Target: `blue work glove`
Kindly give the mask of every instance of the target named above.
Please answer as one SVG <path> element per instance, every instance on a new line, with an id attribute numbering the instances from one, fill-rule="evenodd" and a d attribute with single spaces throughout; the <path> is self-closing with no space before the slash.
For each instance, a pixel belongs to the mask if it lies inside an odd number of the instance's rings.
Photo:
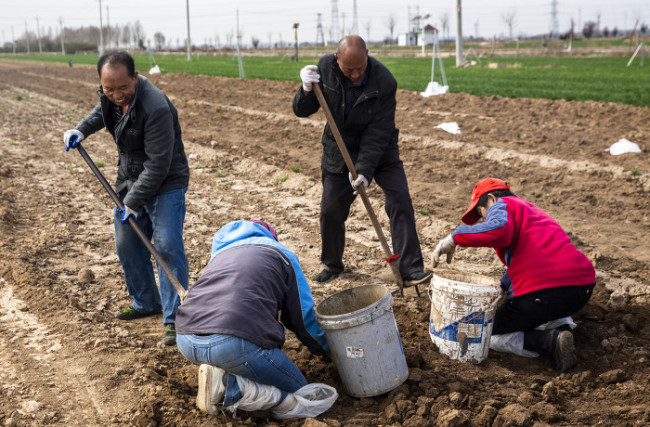
<path id="1" fill-rule="evenodd" d="M 138 213 L 130 208 L 126 205 L 124 205 L 124 210 L 117 208 L 117 211 L 120 216 L 120 220 L 122 224 L 126 224 L 127 223 L 130 216 L 131 216 L 135 219 L 137 219 Z"/>
<path id="2" fill-rule="evenodd" d="M 78 145 L 85 137 L 81 132 L 75 129 L 70 129 L 72 130 L 67 130 L 64 134 L 63 139 L 66 149 L 66 153 L 71 148 L 75 149 Z"/>
<path id="3" fill-rule="evenodd" d="M 360 186 L 363 186 L 364 190 L 368 189 L 369 184 L 368 180 L 362 175 L 358 174 L 356 179 L 353 180 L 352 175 L 353 174 L 349 173 L 349 180 L 352 187 L 355 191 L 354 190 L 354 195 L 358 195 L 358 191 Z"/>

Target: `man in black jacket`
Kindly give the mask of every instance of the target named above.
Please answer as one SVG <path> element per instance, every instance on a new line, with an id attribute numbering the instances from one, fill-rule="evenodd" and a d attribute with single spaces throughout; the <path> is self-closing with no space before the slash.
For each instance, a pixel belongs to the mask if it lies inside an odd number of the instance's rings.
<path id="1" fill-rule="evenodd" d="M 89 136 L 105 127 L 114 139 L 119 153 L 116 192 L 124 204 L 124 210 L 114 209 L 116 250 L 125 275 L 127 289 L 133 301 L 130 307 L 123 308 L 116 313 L 117 319 L 130 320 L 163 312 L 164 335 L 163 342 L 169 346 L 176 343 L 175 323 L 176 310 L 180 303 L 179 296 L 159 265 L 160 294 L 156 285 L 150 254 L 128 223 L 128 217 L 133 216 L 142 230 L 154 241 L 154 245 L 183 287 L 188 288 L 188 264 L 182 237 L 185 212 L 185 195 L 189 180 L 189 168 L 185 154 L 177 111 L 168 98 L 146 78 L 137 74 L 132 56 L 125 52 L 113 52 L 100 57 L 97 67 L 101 84 L 99 91 L 100 103 L 75 128 L 65 132 L 64 139 L 67 151 Z"/>
<path id="2" fill-rule="evenodd" d="M 406 286 L 425 282 L 431 278 L 432 273 L 423 271 L 423 261 L 415 224 L 414 212 L 406 178 L 398 148 L 398 130 L 395 126 L 396 91 L 397 83 L 388 69 L 376 59 L 369 57 L 366 45 L 361 37 L 351 35 L 345 37 L 339 42 L 336 53 L 323 56 L 317 65 L 308 65 L 301 70 L 302 86 L 293 98 L 293 110 L 298 117 L 308 117 L 319 109 L 318 101 L 312 90 L 313 84 L 319 84 L 352 159 L 358 176 L 356 180 L 352 181 L 329 125 L 325 126 L 323 134 L 322 177 L 323 192 L 321 202 L 320 225 L 322 245 L 321 260 L 325 268 L 313 279 L 318 282 L 328 282 L 344 270 L 342 258 L 345 244 L 345 224 L 357 188 L 362 185 L 366 188 L 373 178 L 384 192 L 386 200 L 385 209 L 390 221 L 393 249 L 398 256 L 399 269 Z"/>

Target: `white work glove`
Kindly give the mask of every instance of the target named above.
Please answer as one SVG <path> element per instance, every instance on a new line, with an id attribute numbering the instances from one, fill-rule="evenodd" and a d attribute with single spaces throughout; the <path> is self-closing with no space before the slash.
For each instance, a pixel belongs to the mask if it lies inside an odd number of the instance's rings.
<path id="1" fill-rule="evenodd" d="M 454 253 L 455 253 L 456 245 L 450 233 L 450 235 L 440 241 L 433 252 L 431 260 L 433 268 L 437 267 L 439 261 L 439 257 L 443 254 L 447 254 L 447 263 L 451 263 Z"/>
<path id="2" fill-rule="evenodd" d="M 126 224 L 127 223 L 130 216 L 133 216 L 134 219 L 137 219 L 138 213 L 130 208 L 126 205 L 124 205 L 124 210 L 117 208 L 117 211 L 120 216 L 120 220 L 122 224 Z"/>
<path id="3" fill-rule="evenodd" d="M 77 146 L 85 137 L 81 132 L 75 129 L 70 129 L 72 130 L 67 130 L 64 134 L 63 139 L 66 149 L 66 153 L 71 148 L 76 148 Z"/>
<path id="4" fill-rule="evenodd" d="M 318 67 L 315 65 L 308 65 L 302 68 L 300 72 L 300 76 L 302 80 L 302 87 L 305 92 L 309 92 L 312 91 L 313 83 L 318 83 L 320 80 L 320 76 L 318 73 Z"/>
<path id="5" fill-rule="evenodd" d="M 349 171 L 349 180 L 352 187 L 355 190 L 353 194 L 358 196 L 358 191 L 360 186 L 363 186 L 364 190 L 368 188 L 369 184 L 368 180 L 362 175 L 358 174 L 356 179 L 354 180 L 353 181 L 352 175 Z"/>

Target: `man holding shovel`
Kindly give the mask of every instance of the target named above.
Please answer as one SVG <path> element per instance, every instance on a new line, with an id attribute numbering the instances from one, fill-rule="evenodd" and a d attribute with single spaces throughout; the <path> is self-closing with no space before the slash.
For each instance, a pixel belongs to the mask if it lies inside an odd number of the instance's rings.
<path id="1" fill-rule="evenodd" d="M 90 114 L 73 129 L 66 131 L 64 135 L 66 150 L 77 147 L 82 140 L 105 127 L 114 139 L 118 149 L 118 170 L 115 192 L 124 205 L 124 209 L 115 208 L 114 217 L 116 251 L 124 272 L 128 292 L 133 301 L 131 306 L 119 310 L 115 315 L 120 320 L 130 320 L 163 312 L 164 335 L 163 341 L 167 346 L 176 344 L 175 315 L 181 299 L 159 264 L 160 293 L 157 288 L 149 251 L 128 222 L 130 217 L 135 218 L 137 224 L 147 237 L 154 240 L 154 246 L 183 288 L 188 289 L 188 263 L 182 238 L 185 213 L 185 195 L 189 180 L 189 168 L 185 154 L 177 111 L 168 98 L 146 78 L 137 74 L 132 56 L 125 52 L 113 52 L 100 57 L 97 67 L 101 84 L 98 91 L 100 101 Z"/>
<path id="2" fill-rule="evenodd" d="M 321 107 L 312 89 L 314 84 L 321 85 L 324 96 L 357 172 L 357 177 L 353 180 L 346 166 L 330 126 L 326 125 L 323 133 L 322 178 L 323 191 L 321 202 L 320 225 L 322 246 L 321 260 L 325 267 L 313 280 L 323 283 L 334 278 L 345 269 L 342 261 L 345 244 L 345 223 L 359 187 L 367 188 L 373 178 L 384 192 L 386 200 L 385 209 L 389 218 L 394 253 L 398 254 L 399 271 L 405 286 L 417 285 L 431 279 L 432 273 L 425 270 L 415 224 L 414 212 L 398 147 L 398 130 L 395 126 L 396 91 L 397 83 L 386 67 L 374 58 L 368 56 L 368 48 L 360 36 L 348 35 L 339 42 L 336 53 L 323 56 L 317 65 L 308 65 L 301 70 L 302 85 L 293 98 L 293 110 L 298 117 L 308 117 Z"/>

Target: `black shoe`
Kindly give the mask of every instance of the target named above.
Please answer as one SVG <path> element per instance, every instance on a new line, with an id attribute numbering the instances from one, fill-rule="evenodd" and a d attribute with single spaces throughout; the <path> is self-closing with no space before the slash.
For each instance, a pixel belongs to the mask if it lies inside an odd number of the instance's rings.
<path id="1" fill-rule="evenodd" d="M 414 272 L 402 278 L 404 286 L 411 286 L 418 285 L 430 281 L 433 275 L 433 271 L 422 271 L 420 272 Z"/>
<path id="2" fill-rule="evenodd" d="M 313 279 L 315 282 L 324 283 L 328 282 L 338 276 L 339 273 L 335 273 L 327 269 L 324 269 Z"/>
<path id="3" fill-rule="evenodd" d="M 574 345 L 573 335 L 571 331 L 555 331 L 554 340 L 554 346 L 552 354 L 555 362 L 555 369 L 560 372 L 565 372 L 574 367 L 577 363 L 577 358 Z"/>
<path id="4" fill-rule="evenodd" d="M 128 307 L 122 308 L 114 314 L 116 318 L 122 320 L 132 320 L 157 314 L 160 312 L 143 312 L 138 310 L 131 306 L 132 307 Z"/>
<path id="5" fill-rule="evenodd" d="M 164 332 L 162 340 L 165 345 L 170 346 L 175 345 L 176 343 L 176 335 L 175 324 L 171 323 L 173 324 L 165 324 Z"/>

